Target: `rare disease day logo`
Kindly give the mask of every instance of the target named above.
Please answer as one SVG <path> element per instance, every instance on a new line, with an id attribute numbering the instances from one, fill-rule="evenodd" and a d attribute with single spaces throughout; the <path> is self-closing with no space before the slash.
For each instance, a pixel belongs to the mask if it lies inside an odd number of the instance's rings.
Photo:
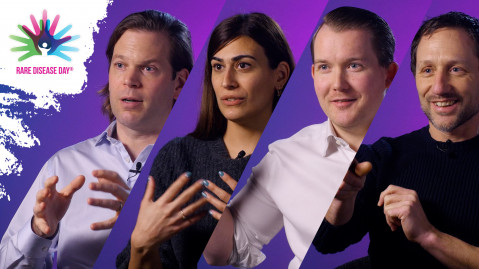
<path id="1" fill-rule="evenodd" d="M 79 38 L 79 35 L 73 36 L 69 36 L 62 37 L 72 28 L 71 24 L 67 26 L 57 33 L 55 35 L 55 32 L 60 16 L 58 15 L 54 18 L 53 23 L 47 17 L 47 11 L 44 9 L 42 19 L 37 22 L 33 14 L 29 16 L 33 25 L 34 33 L 25 25 L 18 25 L 19 28 L 27 38 L 13 35 L 9 37 L 14 40 L 25 44 L 26 45 L 12 48 L 11 51 L 16 52 L 27 52 L 17 59 L 20 62 L 37 55 L 57 56 L 67 61 L 71 61 L 71 58 L 63 52 L 74 52 L 78 51 L 78 48 L 67 46 L 65 44 Z M 31 73 L 31 67 L 30 70 L 19 70 L 23 73 Z M 56 70 L 45 70 L 54 72 Z"/>

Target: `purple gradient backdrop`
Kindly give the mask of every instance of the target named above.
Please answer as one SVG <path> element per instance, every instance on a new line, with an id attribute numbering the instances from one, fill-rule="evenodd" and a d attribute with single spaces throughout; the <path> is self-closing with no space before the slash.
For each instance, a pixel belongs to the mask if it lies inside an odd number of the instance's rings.
<path id="1" fill-rule="evenodd" d="M 226 1 L 216 21 L 215 25 L 226 18 L 239 13 L 252 12 L 264 12 L 277 21 L 284 31 L 295 58 L 298 59 L 304 49 L 317 22 L 317 14 L 321 13 L 323 5 L 318 4 L 311 0 L 304 1 L 299 4 L 293 1 L 256 1 L 250 0 L 244 1 Z M 167 142 L 177 136 L 184 136 L 193 130 L 198 116 L 201 93 L 201 85 L 204 68 L 206 44 L 205 45 L 181 94 L 152 152 L 153 155 Z M 126 245 L 135 224 L 139 205 L 145 189 L 147 174 L 142 172 L 124 208 L 117 224 L 110 235 L 94 268 L 109 268 L 113 266 L 116 256 Z M 245 171 L 250 171 L 252 163 L 256 164 L 262 157 L 252 158 Z M 153 157 L 146 164 L 144 170 L 149 171 L 152 163 Z M 313 100 L 316 99 L 313 92 Z"/>
<path id="2" fill-rule="evenodd" d="M 369 1 L 367 6 L 362 6 L 383 16 L 389 23 L 397 39 L 400 39 L 401 43 L 398 42 L 398 51 L 405 50 L 405 55 L 396 58 L 401 67 L 369 130 L 364 142 L 370 144 L 384 136 L 393 137 L 399 136 L 428 125 L 427 119 L 421 110 L 413 76 L 410 70 L 410 58 L 409 53 L 410 45 L 415 34 L 423 20 L 451 11 L 461 11 L 473 16 L 479 17 L 479 7 L 472 1 L 455 1 L 435 0 L 431 2 L 403 1 L 395 3 L 388 3 L 387 7 L 381 5 L 382 1 Z M 333 268 L 360 257 L 366 256 L 369 243 L 369 239 L 367 235 L 361 242 L 348 248 L 344 251 L 336 254 L 321 255 L 312 246 L 302 264 L 301 268 Z M 400 34 L 405 34 L 401 38 Z"/>

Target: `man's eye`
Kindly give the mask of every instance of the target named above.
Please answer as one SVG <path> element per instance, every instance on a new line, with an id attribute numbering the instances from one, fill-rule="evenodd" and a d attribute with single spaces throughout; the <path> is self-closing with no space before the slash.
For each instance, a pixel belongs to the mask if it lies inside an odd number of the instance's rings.
<path id="1" fill-rule="evenodd" d="M 148 72 L 152 72 L 156 70 L 156 68 L 151 66 L 148 66 L 144 67 L 144 70 Z"/>
<path id="2" fill-rule="evenodd" d="M 318 66 L 317 64 L 317 69 L 320 70 L 328 70 L 328 68 L 329 68 L 327 64 L 319 64 Z"/>
<path id="3" fill-rule="evenodd" d="M 355 63 L 351 63 L 349 66 L 350 69 L 357 70 L 361 68 L 362 66 L 361 64 Z"/>
<path id="4" fill-rule="evenodd" d="M 122 63 L 117 63 L 114 65 L 118 68 L 122 69 L 124 66 Z"/>

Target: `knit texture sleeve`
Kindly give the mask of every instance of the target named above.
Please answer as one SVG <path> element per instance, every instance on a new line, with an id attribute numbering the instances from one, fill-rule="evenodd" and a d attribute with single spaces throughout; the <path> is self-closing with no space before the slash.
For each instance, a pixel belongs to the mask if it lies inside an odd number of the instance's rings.
<path id="1" fill-rule="evenodd" d="M 373 145 L 362 145 L 358 151 L 355 158 L 359 162 L 368 161 L 372 163 L 373 167 L 372 171 L 367 176 L 364 187 L 358 194 L 356 198 L 353 215 L 350 221 L 343 225 L 339 226 L 335 226 L 328 223 L 326 219 L 323 220 L 313 241 L 313 244 L 317 250 L 322 253 L 334 253 L 342 251 L 350 245 L 358 242 L 368 233 L 371 224 L 370 222 L 373 212 L 378 207 L 376 206 L 379 197 L 380 189 L 377 178 L 378 174 L 380 174 L 384 164 L 388 162 L 392 153 L 391 147 L 386 138 L 382 138 Z"/>

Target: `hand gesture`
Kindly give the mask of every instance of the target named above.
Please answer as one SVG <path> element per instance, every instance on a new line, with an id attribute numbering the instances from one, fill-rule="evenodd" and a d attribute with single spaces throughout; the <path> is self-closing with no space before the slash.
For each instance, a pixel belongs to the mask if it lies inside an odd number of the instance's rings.
<path id="1" fill-rule="evenodd" d="M 46 238 L 51 237 L 57 230 L 58 224 L 65 214 L 68 209 L 72 197 L 75 192 L 82 187 L 85 181 L 85 176 L 80 175 L 73 180 L 63 189 L 58 193 L 56 189 L 56 185 L 59 180 L 57 176 L 52 176 L 46 180 L 44 188 L 37 192 L 36 201 L 33 211 L 34 211 L 34 215 L 32 225 L 32 229 L 36 235 Z"/>
<path id="2" fill-rule="evenodd" d="M 212 182 L 208 180 L 203 180 L 202 184 L 219 198 L 214 197 L 211 193 L 204 192 L 202 193 L 208 202 L 220 211 L 220 212 L 213 210 L 208 211 L 215 219 L 219 220 L 221 217 L 231 197 L 229 193 L 220 188 Z M 236 188 L 237 183 L 238 182 L 226 173 L 220 171 L 218 174 L 223 181 L 233 190 Z"/>
<path id="3" fill-rule="evenodd" d="M 111 229 L 114 225 L 125 202 L 128 197 L 129 193 L 129 188 L 116 172 L 109 170 L 93 170 L 92 175 L 98 179 L 98 183 L 94 182 L 90 183 L 89 188 L 94 191 L 100 191 L 110 193 L 118 199 L 105 199 L 89 198 L 87 201 L 89 205 L 101 207 L 110 209 L 116 211 L 116 215 L 110 219 L 100 222 L 92 223 L 89 227 L 93 230 L 98 230 Z"/>
<path id="4" fill-rule="evenodd" d="M 354 159 L 337 192 L 335 198 L 336 199 L 342 200 L 355 199 L 358 192 L 363 188 L 367 174 L 371 171 L 373 165 L 369 162 L 364 162 L 360 163 L 355 159 Z"/>
<path id="5" fill-rule="evenodd" d="M 364 162 L 360 163 L 355 159 L 354 159 L 337 192 L 326 214 L 326 219 L 330 224 L 337 225 L 342 225 L 346 223 L 351 219 L 354 209 L 354 205 L 357 194 L 363 187 L 366 179 L 366 175 L 371 171 L 373 165 L 369 162 Z"/>
<path id="6" fill-rule="evenodd" d="M 419 243 L 429 232 L 434 230 L 434 227 L 429 223 L 419 200 L 417 193 L 413 190 L 408 189 L 393 185 L 389 185 L 380 195 L 378 206 L 384 206 L 384 212 L 386 220 L 392 231 L 396 231 L 401 226 L 408 240 Z"/>
<path id="7" fill-rule="evenodd" d="M 153 201 L 154 197 L 155 183 L 154 179 L 150 175 L 144 197 L 141 203 L 137 222 L 131 236 L 131 242 L 132 250 L 143 253 L 142 249 L 147 252 L 151 250 L 156 251 L 157 246 L 170 238 L 182 230 L 195 223 L 205 216 L 205 212 L 197 213 L 197 210 L 202 206 L 208 202 L 204 199 L 200 199 L 185 207 L 184 206 L 194 195 L 202 190 L 203 186 L 200 180 L 194 183 L 180 194 L 181 189 L 187 184 L 190 179 L 191 173 L 184 173 L 155 201 Z"/>

